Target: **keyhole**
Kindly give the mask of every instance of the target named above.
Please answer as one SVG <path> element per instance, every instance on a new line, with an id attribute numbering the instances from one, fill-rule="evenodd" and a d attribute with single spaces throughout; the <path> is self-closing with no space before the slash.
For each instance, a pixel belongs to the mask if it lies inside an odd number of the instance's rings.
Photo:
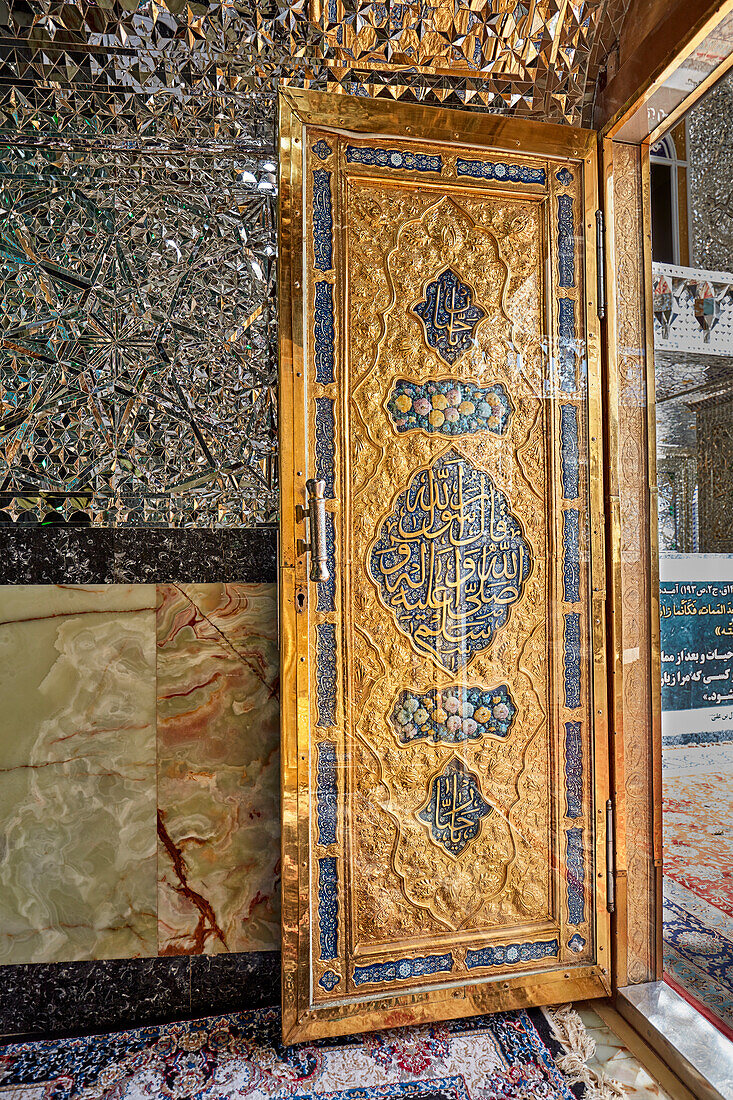
<path id="1" fill-rule="evenodd" d="M 305 604 L 305 596 L 303 592 L 298 592 L 296 598 L 298 611 L 303 611 Z"/>

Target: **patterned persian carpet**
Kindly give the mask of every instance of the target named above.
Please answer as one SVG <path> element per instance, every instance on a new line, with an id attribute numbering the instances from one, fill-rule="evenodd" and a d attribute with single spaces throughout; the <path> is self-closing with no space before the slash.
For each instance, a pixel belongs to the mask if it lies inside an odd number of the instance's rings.
<path id="1" fill-rule="evenodd" d="M 279 1042 L 280 1020 L 276 1009 L 251 1012 L 82 1038 L 16 1044 L 0 1048 L 0 1100 L 152 1100 L 223 1100 L 244 1095 L 255 1100 L 383 1100 L 538 1100 L 577 1100 L 556 1064 L 552 1055 L 562 1053 L 547 1032 L 541 1037 L 544 1022 L 539 1012 L 514 1012 L 438 1025 L 402 1029 L 285 1048 Z"/>
<path id="2" fill-rule="evenodd" d="M 733 1038 L 733 742 L 716 744 L 663 747 L 664 817 L 664 962 L 666 976 L 683 995 L 694 999 L 701 1010 Z"/>

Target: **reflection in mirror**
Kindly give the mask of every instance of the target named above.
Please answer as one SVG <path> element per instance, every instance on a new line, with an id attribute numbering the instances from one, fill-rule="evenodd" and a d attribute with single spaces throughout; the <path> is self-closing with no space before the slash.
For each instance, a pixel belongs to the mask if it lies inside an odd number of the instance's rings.
<path id="1" fill-rule="evenodd" d="M 733 79 L 725 78 L 651 149 L 652 251 L 660 559 L 661 675 L 664 806 L 664 966 L 666 980 L 733 1038 L 733 206 L 730 183 L 733 166 Z"/>

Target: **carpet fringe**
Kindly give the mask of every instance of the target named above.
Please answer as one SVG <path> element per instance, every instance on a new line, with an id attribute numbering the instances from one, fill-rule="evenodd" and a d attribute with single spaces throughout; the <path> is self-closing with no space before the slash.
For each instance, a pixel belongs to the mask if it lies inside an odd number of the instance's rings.
<path id="1" fill-rule="evenodd" d="M 556 1058 L 556 1064 L 571 1084 L 582 1083 L 585 1087 L 585 1100 L 617 1100 L 627 1095 L 624 1086 L 600 1070 L 593 1070 L 586 1064 L 595 1052 L 596 1046 L 595 1040 L 589 1034 L 579 1015 L 573 1008 L 572 1003 L 555 1008 L 542 1009 L 554 1035 L 566 1053 Z"/>

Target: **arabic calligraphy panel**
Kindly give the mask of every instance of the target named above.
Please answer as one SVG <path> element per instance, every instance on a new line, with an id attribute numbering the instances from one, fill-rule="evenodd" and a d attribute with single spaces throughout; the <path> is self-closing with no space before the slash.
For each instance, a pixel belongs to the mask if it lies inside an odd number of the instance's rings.
<path id="1" fill-rule="evenodd" d="M 494 808 L 482 797 L 478 776 L 468 770 L 461 758 L 454 757 L 430 780 L 428 802 L 418 811 L 417 816 L 428 828 L 432 840 L 443 847 L 448 854 L 455 857 L 459 856 L 480 832 L 482 819 L 490 814 Z"/>
<path id="2" fill-rule="evenodd" d="M 407 487 L 395 499 L 393 508 L 379 527 L 377 540 L 369 552 L 369 568 L 384 604 L 392 611 L 401 630 L 408 634 L 418 652 L 435 658 L 441 666 L 452 672 L 470 663 L 474 653 L 490 646 L 496 632 L 507 622 L 512 605 L 519 601 L 532 566 L 532 552 L 503 494 L 497 490 L 489 476 L 456 451 L 450 450 L 435 460 L 427 469 L 416 472 Z"/>
<path id="3" fill-rule="evenodd" d="M 412 312 L 420 318 L 428 347 L 435 349 L 444 360 L 451 365 L 472 346 L 475 328 L 486 315 L 482 307 L 474 303 L 474 295 L 471 286 L 463 282 L 455 271 L 447 267 L 425 286 L 423 299 L 412 307 Z"/>

